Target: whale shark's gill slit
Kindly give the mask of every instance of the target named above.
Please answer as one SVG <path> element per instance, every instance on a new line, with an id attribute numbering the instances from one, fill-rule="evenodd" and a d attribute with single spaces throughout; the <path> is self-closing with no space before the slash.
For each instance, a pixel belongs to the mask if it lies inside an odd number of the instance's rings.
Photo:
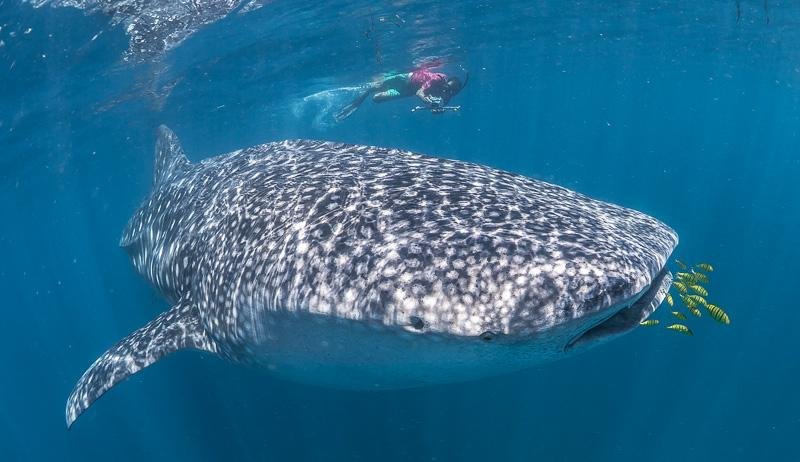
<path id="1" fill-rule="evenodd" d="M 653 282 L 643 292 L 641 296 L 637 297 L 620 309 L 601 320 L 572 339 L 565 345 L 564 350 L 568 351 L 582 345 L 610 339 L 633 329 L 654 312 L 664 298 L 672 280 L 671 274 L 665 267 L 655 278 Z"/>

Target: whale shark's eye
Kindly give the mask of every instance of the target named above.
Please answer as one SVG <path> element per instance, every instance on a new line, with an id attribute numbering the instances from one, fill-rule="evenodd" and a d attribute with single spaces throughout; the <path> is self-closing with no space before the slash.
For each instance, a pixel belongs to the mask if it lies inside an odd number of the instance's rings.
<path id="1" fill-rule="evenodd" d="M 495 336 L 495 333 L 491 331 L 487 331 L 483 333 L 480 336 L 481 339 L 488 342 L 493 340 Z"/>
<path id="2" fill-rule="evenodd" d="M 424 326 L 424 322 L 420 317 L 416 316 L 410 316 L 409 319 L 410 324 L 413 328 L 418 330 L 422 330 Z"/>

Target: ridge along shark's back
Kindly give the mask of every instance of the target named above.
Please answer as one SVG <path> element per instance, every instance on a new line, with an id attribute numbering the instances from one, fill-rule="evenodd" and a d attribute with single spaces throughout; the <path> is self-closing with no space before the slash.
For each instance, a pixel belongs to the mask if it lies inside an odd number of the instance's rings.
<path id="1" fill-rule="evenodd" d="M 558 186 L 477 165 L 383 148 L 299 140 L 256 146 L 190 165 L 173 134 L 163 126 L 157 145 L 154 191 L 131 220 L 121 240 L 136 266 L 175 306 L 104 354 L 82 377 L 66 404 L 68 425 L 108 388 L 174 350 L 185 348 L 206 350 L 234 360 L 267 364 L 274 373 L 310 382 L 361 388 L 408 386 L 468 379 L 516 369 L 628 332 L 656 308 L 671 280 L 663 265 L 677 243 L 677 235 L 664 224 L 644 214 L 590 198 Z"/>

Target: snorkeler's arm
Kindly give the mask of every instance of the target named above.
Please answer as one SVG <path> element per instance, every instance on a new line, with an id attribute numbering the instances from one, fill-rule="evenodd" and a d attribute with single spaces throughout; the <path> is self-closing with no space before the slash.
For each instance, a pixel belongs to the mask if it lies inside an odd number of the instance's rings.
<path id="1" fill-rule="evenodd" d="M 416 96 L 424 103 L 429 106 L 440 106 L 442 103 L 442 99 L 439 97 L 432 96 L 426 93 L 424 89 L 421 88 L 416 92 Z"/>

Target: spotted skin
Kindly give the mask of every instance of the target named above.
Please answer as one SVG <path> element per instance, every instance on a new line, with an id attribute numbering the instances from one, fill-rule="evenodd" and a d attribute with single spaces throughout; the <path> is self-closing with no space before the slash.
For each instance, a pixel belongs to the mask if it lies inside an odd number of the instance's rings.
<path id="1" fill-rule="evenodd" d="M 196 307 L 183 299 L 171 309 L 162 314 L 146 325 L 128 336 L 97 359 L 81 378 L 69 398 L 67 404 L 67 421 L 69 426 L 85 408 L 120 381 L 148 366 L 168 354 L 181 349 L 192 348 L 216 353 L 217 349 L 215 342 L 202 329 Z"/>
<path id="2" fill-rule="evenodd" d="M 36 8 L 45 6 L 83 10 L 85 14 L 109 16 L 112 25 L 120 25 L 129 39 L 129 47 L 124 56 L 125 60 L 141 61 L 147 58 L 155 58 L 176 47 L 204 26 L 214 23 L 235 12 L 244 13 L 260 8 L 268 2 L 264 0 L 195 0 L 191 2 L 156 0 L 23 0 Z"/>
<path id="3" fill-rule="evenodd" d="M 592 341 L 629 331 L 658 306 L 671 280 L 663 266 L 677 243 L 676 233 L 660 221 L 639 212 L 596 200 L 558 186 L 483 166 L 390 149 L 314 141 L 287 141 L 256 146 L 192 164 L 185 157 L 174 134 L 163 126 L 156 149 L 156 176 L 153 192 L 130 222 L 121 240 L 136 267 L 172 302 L 191 303 L 200 322 L 193 325 L 211 340 L 215 353 L 234 361 L 257 362 L 307 375 L 300 362 L 319 369 L 320 382 L 346 381 L 366 369 L 376 369 L 372 382 L 391 375 L 414 384 L 448 379 L 435 377 L 440 369 L 457 378 L 460 372 L 495 373 L 528 365 L 540 356 L 556 357 L 592 326 L 611 326 L 592 330 Z M 100 394 L 82 393 L 68 419 L 69 424 Z"/>

